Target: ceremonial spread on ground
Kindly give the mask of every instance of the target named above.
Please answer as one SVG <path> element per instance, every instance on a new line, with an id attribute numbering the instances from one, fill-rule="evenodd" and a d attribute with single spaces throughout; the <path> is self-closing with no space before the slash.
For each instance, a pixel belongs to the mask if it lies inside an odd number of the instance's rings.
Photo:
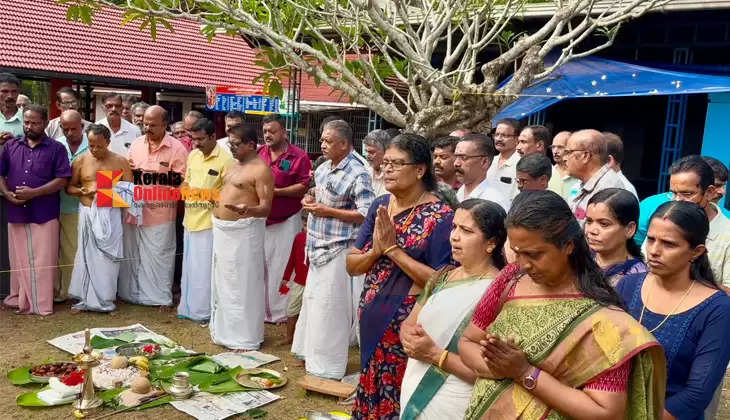
<path id="1" fill-rule="evenodd" d="M 16 397 L 16 405 L 31 409 L 67 405 L 76 418 L 98 419 L 134 410 L 138 411 L 169 404 L 176 409 L 198 419 L 222 419 L 241 413 L 253 418 L 265 417 L 267 412 L 258 408 L 283 398 L 275 392 L 289 383 L 285 372 L 262 367 L 281 360 L 276 356 L 257 351 L 241 353 L 229 352 L 208 355 L 183 347 L 171 339 L 155 332 L 140 324 L 116 328 L 97 328 L 71 333 L 49 340 L 49 344 L 69 354 L 67 360 L 55 360 L 33 365 L 14 368 L 7 373 L 9 382 L 25 390 Z M 327 418 L 349 418 L 343 413 L 303 412 L 302 418 L 322 419 Z"/>

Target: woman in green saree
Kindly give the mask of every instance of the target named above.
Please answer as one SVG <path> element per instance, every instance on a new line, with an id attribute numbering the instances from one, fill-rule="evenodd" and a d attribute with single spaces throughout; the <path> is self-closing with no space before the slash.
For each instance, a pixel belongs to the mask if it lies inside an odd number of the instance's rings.
<path id="1" fill-rule="evenodd" d="M 463 334 L 459 344 L 460 359 L 478 375 L 465 419 L 559 419 L 566 418 L 595 420 L 608 419 L 661 419 L 666 379 L 665 361 L 661 346 L 651 334 L 623 310 L 618 296 L 593 260 L 581 229 L 564 200 L 551 191 L 528 191 L 520 194 L 514 201 L 506 222 L 510 246 L 516 257 L 516 265 L 507 266 L 489 288 L 477 306 L 472 321 Z"/>

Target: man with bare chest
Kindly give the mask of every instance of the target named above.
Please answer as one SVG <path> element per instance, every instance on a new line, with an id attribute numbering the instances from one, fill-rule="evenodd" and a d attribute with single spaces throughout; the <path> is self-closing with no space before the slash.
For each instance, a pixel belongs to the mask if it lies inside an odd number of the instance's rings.
<path id="1" fill-rule="evenodd" d="M 72 164 L 72 178 L 66 189 L 68 195 L 78 197 L 80 202 L 78 224 L 78 245 L 68 295 L 80 301 L 72 306 L 72 312 L 87 311 L 110 312 L 114 310 L 120 264 L 123 254 L 122 208 L 112 206 L 114 194 L 110 191 L 98 192 L 97 179 L 101 177 L 129 182 L 133 179 L 127 159 L 108 150 L 112 135 L 108 128 L 100 124 L 90 124 L 86 131 L 89 151 L 80 156 Z"/>
<path id="2" fill-rule="evenodd" d="M 264 338 L 265 289 L 263 280 L 265 268 L 264 249 L 265 223 L 270 211 L 273 198 L 274 179 L 270 169 L 256 154 L 256 132 L 238 123 L 228 131 L 230 148 L 235 160 L 226 167 L 220 199 L 213 215 L 213 263 L 211 288 L 212 300 L 211 317 L 209 325 L 213 342 L 235 350 L 254 350 L 259 348 Z"/>

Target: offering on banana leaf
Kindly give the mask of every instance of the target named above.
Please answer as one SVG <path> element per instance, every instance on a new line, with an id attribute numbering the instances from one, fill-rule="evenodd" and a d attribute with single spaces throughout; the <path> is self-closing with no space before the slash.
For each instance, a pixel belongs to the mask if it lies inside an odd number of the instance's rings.
<path id="1" fill-rule="evenodd" d="M 256 369 L 243 370 L 236 375 L 235 380 L 242 386 L 255 389 L 270 389 L 282 387 L 287 383 L 287 377 L 275 370 L 269 369 L 258 368 Z"/>
<path id="2" fill-rule="evenodd" d="M 31 381 L 45 383 L 52 377 L 61 378 L 70 374 L 70 373 L 78 370 L 77 364 L 70 362 L 58 362 L 54 363 L 43 364 L 30 368 Z"/>

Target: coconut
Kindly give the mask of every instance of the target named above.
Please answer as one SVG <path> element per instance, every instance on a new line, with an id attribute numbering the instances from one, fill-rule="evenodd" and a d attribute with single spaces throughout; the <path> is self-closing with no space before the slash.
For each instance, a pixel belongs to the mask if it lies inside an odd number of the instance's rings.
<path id="1" fill-rule="evenodd" d="M 111 365 L 112 369 L 123 369 L 127 367 L 128 365 L 128 361 L 126 357 L 118 355 L 113 357 L 111 361 Z"/>
<path id="2" fill-rule="evenodd" d="M 138 377 L 132 382 L 131 387 L 131 391 L 137 394 L 146 394 L 150 392 L 151 388 L 151 384 L 149 380 L 144 377 Z"/>

